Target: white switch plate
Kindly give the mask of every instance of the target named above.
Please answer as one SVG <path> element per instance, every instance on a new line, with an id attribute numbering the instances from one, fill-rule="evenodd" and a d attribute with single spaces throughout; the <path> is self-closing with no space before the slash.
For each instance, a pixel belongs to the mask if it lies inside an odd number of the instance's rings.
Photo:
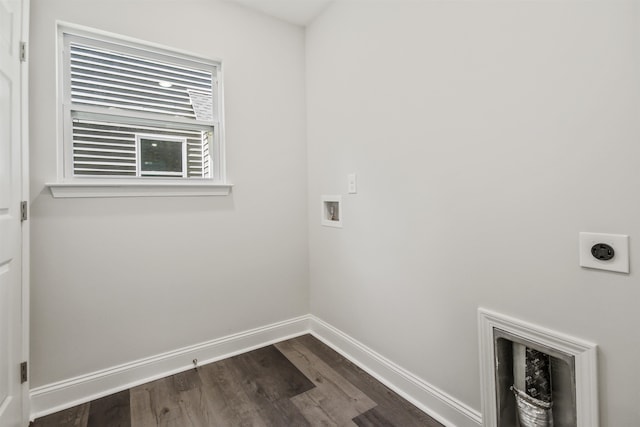
<path id="1" fill-rule="evenodd" d="M 357 177 L 355 173 L 352 173 L 348 175 L 348 193 L 351 194 L 356 194 L 357 192 Z"/>
<path id="2" fill-rule="evenodd" d="M 580 266 L 584 267 L 625 273 L 629 273 L 629 235 L 595 233 L 579 232 L 579 242 Z M 598 243 L 606 243 L 614 249 L 614 257 L 610 260 L 605 261 L 595 258 L 591 253 L 591 248 Z"/>

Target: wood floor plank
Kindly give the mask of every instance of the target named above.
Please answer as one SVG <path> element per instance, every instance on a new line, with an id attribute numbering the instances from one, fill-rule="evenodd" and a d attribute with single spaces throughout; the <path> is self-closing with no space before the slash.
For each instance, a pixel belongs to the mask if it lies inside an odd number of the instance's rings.
<path id="1" fill-rule="evenodd" d="M 301 427 L 310 427 L 314 424 L 310 423 L 288 397 L 268 403 L 264 401 L 260 402 L 259 414 L 267 426 L 272 427 L 292 426 Z"/>
<path id="2" fill-rule="evenodd" d="M 279 427 L 284 426 L 298 426 L 302 427 L 310 425 L 307 420 L 289 398 L 313 388 L 314 384 L 302 373 L 280 352 L 273 345 L 263 348 L 228 359 L 228 368 L 235 381 L 246 393 L 249 398 L 258 408 L 259 415 L 267 426 Z"/>
<path id="3" fill-rule="evenodd" d="M 227 426 L 287 426 L 291 425 L 304 426 L 308 424 L 302 415 L 289 398 L 314 387 L 313 383 L 294 367 L 291 362 L 271 345 L 257 350 L 201 367 L 199 373 L 206 393 L 210 396 L 216 414 L 224 420 Z M 224 402 L 226 407 L 221 407 L 220 402 Z"/>
<path id="4" fill-rule="evenodd" d="M 355 386 L 366 393 L 369 397 L 377 403 L 376 411 L 384 416 L 392 425 L 404 427 L 442 427 L 444 426 L 401 397 L 335 351 L 311 335 L 305 335 L 289 341 L 302 344 Z"/>
<path id="5" fill-rule="evenodd" d="M 187 426 L 188 417 L 186 417 L 179 403 L 180 396 L 179 392 L 175 387 L 175 383 L 172 377 L 167 377 L 135 387 L 132 391 L 132 399 L 136 401 L 132 406 L 132 410 L 137 411 L 132 416 L 132 425 L 135 421 L 135 427 L 147 427 L 151 426 L 172 427 Z M 146 407 L 148 412 L 137 413 L 138 408 L 145 409 Z"/>
<path id="6" fill-rule="evenodd" d="M 211 364 L 202 366 L 198 371 L 203 383 L 203 389 L 207 395 L 210 402 L 214 420 L 213 425 L 247 427 L 266 427 L 266 425 L 259 415 L 259 407 L 251 401 L 245 390 L 238 384 L 229 366 L 231 362 L 227 359 Z"/>
<path id="7" fill-rule="evenodd" d="M 394 424 L 387 420 L 377 407 L 357 416 L 353 419 L 354 423 L 359 427 L 395 427 Z"/>
<path id="8" fill-rule="evenodd" d="M 314 388 L 314 383 L 298 369 L 295 365 L 273 346 L 269 346 L 231 358 L 230 361 L 237 365 L 236 371 L 239 375 L 242 382 L 254 389 L 255 393 L 262 394 L 268 399 L 273 401 L 285 398 L 289 398 Z"/>
<path id="9" fill-rule="evenodd" d="M 372 400 L 364 393 L 339 374 L 303 344 L 299 342 L 285 341 L 274 345 L 303 373 L 317 386 L 304 394 L 306 396 L 298 396 L 291 399 L 311 423 L 315 422 L 314 415 L 318 413 L 318 409 L 311 406 L 312 402 L 337 425 L 353 425 L 352 419 L 376 406 L 376 402 Z"/>
<path id="10" fill-rule="evenodd" d="M 136 387 L 131 391 L 132 411 L 132 427 L 171 426 L 211 427 L 232 425 L 225 419 L 216 416 L 214 401 L 207 393 L 206 387 L 197 371 L 189 370 L 176 375 Z"/>
<path id="11" fill-rule="evenodd" d="M 196 369 L 190 369 L 190 370 L 178 373 L 172 376 L 174 385 L 173 386 L 175 390 L 181 392 L 191 390 L 195 388 L 199 388 L 203 385 L 200 377 Z"/>
<path id="12" fill-rule="evenodd" d="M 217 420 L 213 412 L 208 396 L 202 387 L 194 387 L 193 388 L 180 392 L 178 403 L 184 417 L 188 422 L 185 426 L 196 427 L 209 427 L 230 425 L 222 422 L 222 420 Z"/>
<path id="13" fill-rule="evenodd" d="M 292 398 L 292 400 L 312 426 L 342 427 L 343 426 L 355 426 L 356 424 L 349 420 L 342 420 L 343 425 L 338 422 L 335 416 L 330 413 L 320 404 L 318 402 L 316 397 L 311 396 L 309 392 L 306 392 Z"/>
<path id="14" fill-rule="evenodd" d="M 130 390 L 125 390 L 93 401 L 89 405 L 88 427 L 131 427 Z"/>
<path id="15" fill-rule="evenodd" d="M 59 412 L 36 419 L 30 427 L 58 427 L 62 426 L 71 427 L 87 427 L 89 414 L 89 403 L 85 403 Z"/>
<path id="16" fill-rule="evenodd" d="M 149 391 L 150 383 L 131 388 L 130 391 L 130 398 L 132 427 L 144 427 L 156 425 L 156 419 L 151 402 L 151 395 Z"/>

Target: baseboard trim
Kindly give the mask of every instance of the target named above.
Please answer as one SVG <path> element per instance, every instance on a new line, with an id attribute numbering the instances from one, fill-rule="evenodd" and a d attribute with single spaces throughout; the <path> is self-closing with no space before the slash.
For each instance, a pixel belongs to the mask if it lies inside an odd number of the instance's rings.
<path id="1" fill-rule="evenodd" d="M 478 427 L 482 425 L 482 417 L 480 412 L 473 409 L 441 390 L 394 363 L 343 332 L 314 316 L 310 316 L 311 334 L 341 354 L 391 389 L 446 426 L 451 427 Z"/>
<path id="2" fill-rule="evenodd" d="M 310 316 L 306 315 L 238 333 L 131 362 L 110 368 L 35 388 L 30 391 L 31 409 L 31 420 L 151 381 L 193 368 L 192 359 L 198 359 L 200 365 L 213 362 L 281 341 L 308 333 L 310 329 Z"/>

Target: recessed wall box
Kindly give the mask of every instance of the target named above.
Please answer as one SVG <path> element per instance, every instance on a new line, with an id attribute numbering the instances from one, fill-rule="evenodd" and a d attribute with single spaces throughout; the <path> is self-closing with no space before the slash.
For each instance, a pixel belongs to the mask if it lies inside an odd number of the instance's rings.
<path id="1" fill-rule="evenodd" d="M 341 196 L 337 195 L 325 195 L 321 197 L 321 224 L 325 226 L 342 228 L 342 217 L 343 215 L 341 201 Z"/>

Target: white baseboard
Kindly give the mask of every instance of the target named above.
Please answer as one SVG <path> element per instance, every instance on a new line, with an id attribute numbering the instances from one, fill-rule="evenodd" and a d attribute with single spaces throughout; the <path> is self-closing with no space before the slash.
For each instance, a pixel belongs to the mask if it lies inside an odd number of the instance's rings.
<path id="1" fill-rule="evenodd" d="M 194 345 L 73 378 L 35 388 L 30 391 L 31 409 L 31 420 L 151 381 L 193 368 L 192 360 L 197 358 L 200 365 L 216 361 L 310 332 L 309 317 L 306 315 Z"/>
<path id="2" fill-rule="evenodd" d="M 416 376 L 344 333 L 314 316 L 310 316 L 311 333 L 316 337 L 354 363 L 381 382 L 444 425 L 450 427 L 478 427 L 482 425 L 482 417 L 480 412 L 473 409 L 446 393 Z"/>
<path id="3" fill-rule="evenodd" d="M 30 393 L 31 405 L 31 420 L 151 381 L 191 369 L 193 359 L 198 359 L 200 365 L 206 364 L 307 333 L 312 334 L 406 399 L 447 427 L 479 427 L 482 423 L 481 414 L 456 399 L 402 368 L 346 334 L 312 315 L 306 315 L 187 347 L 32 389 Z"/>

